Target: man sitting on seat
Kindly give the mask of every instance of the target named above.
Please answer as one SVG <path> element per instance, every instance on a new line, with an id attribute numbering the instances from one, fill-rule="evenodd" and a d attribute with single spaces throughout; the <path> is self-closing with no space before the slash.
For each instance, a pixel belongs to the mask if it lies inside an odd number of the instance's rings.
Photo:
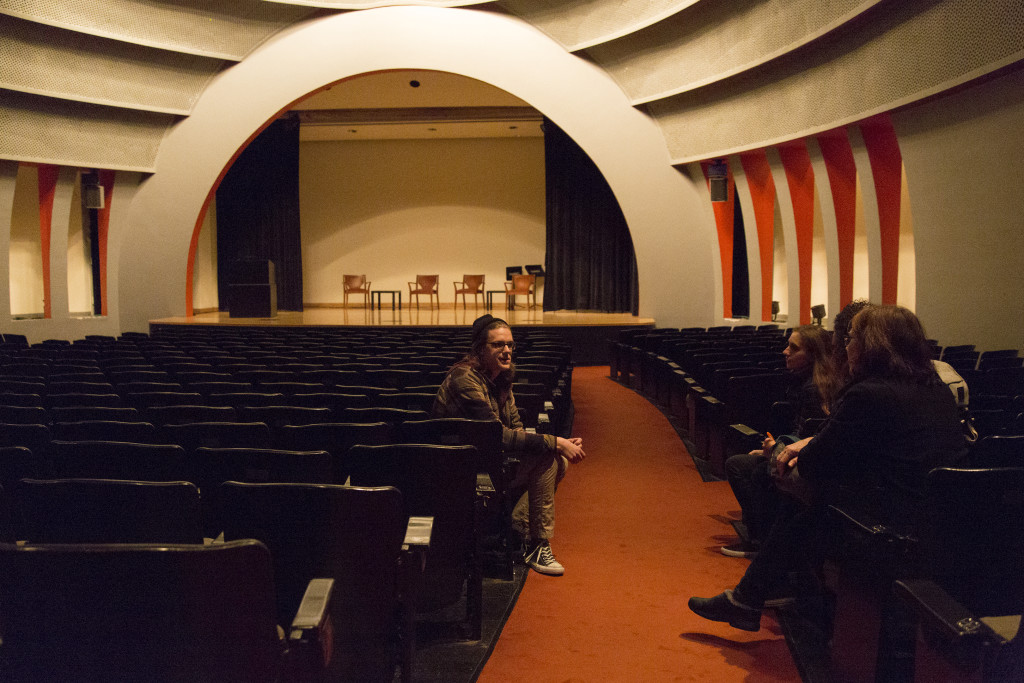
<path id="1" fill-rule="evenodd" d="M 512 360 L 515 345 L 508 322 L 485 314 L 474 322 L 472 330 L 472 344 L 469 353 L 452 367 L 437 394 L 432 411 L 434 418 L 459 417 L 473 419 L 496 419 L 502 423 L 502 445 L 505 453 L 514 453 L 520 463 L 511 485 L 513 489 L 525 486 L 526 491 L 517 503 L 512 513 L 512 525 L 527 544 L 526 563 L 537 572 L 548 575 L 563 575 L 564 567 L 554 558 L 549 542 L 554 530 L 554 496 L 557 483 L 564 474 L 568 464 L 581 461 L 585 456 L 581 438 L 565 438 L 527 432 L 520 418 L 512 391 L 514 368 Z"/>

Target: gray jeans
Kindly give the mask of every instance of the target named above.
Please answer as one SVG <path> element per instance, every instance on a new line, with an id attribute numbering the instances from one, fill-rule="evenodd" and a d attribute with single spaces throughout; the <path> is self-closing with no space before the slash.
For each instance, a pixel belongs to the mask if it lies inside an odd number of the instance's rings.
<path id="1" fill-rule="evenodd" d="M 521 495 L 512 512 L 512 528 L 526 541 L 553 538 L 555 522 L 554 504 L 556 486 L 564 476 L 569 462 L 562 456 L 556 453 L 530 454 L 519 453 L 518 458 L 520 462 L 509 489 L 515 491 L 525 488 L 525 492 Z"/>

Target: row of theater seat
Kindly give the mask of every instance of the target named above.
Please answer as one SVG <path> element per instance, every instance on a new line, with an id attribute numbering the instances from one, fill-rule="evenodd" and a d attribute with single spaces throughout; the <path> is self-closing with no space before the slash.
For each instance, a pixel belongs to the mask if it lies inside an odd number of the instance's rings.
<path id="1" fill-rule="evenodd" d="M 202 536 L 224 535 L 235 553 L 232 538 L 257 538 L 269 547 L 274 576 L 287 578 L 288 587 L 278 582 L 276 623 L 286 624 L 309 578 L 329 576 L 359 597 L 384 595 L 392 606 L 354 606 L 351 597 L 333 600 L 335 668 L 347 680 L 392 680 L 396 641 L 403 679 L 410 676 L 415 630 L 411 615 L 465 600 L 466 613 L 457 625 L 462 637 L 480 638 L 482 549 L 495 543 L 501 575 L 510 577 L 512 557 L 506 518 L 512 495 L 507 489 L 509 467 L 500 454 L 500 426 L 495 422 L 453 419 L 429 420 L 422 408 L 432 401 L 437 383 L 404 393 L 396 386 L 371 387 L 333 384 L 306 391 L 309 382 L 265 392 L 270 376 L 248 377 L 252 392 L 224 391 L 236 388 L 184 381 L 190 372 L 220 372 L 231 364 L 214 365 L 219 340 L 205 339 L 195 344 L 176 335 L 171 343 L 160 339 L 88 340 L 89 344 L 47 344 L 36 353 L 32 347 L 4 348 L 0 382 L 36 384 L 33 393 L 9 392 L 25 405 L 0 406 L 0 418 L 22 421 L 1 428 L 0 478 L 11 502 L 5 540 L 20 540 L 42 550 L 48 541 L 89 540 L 180 542 L 170 524 L 149 525 L 157 503 L 127 503 L 110 488 L 163 489 L 152 480 L 173 480 L 167 487 L 186 493 L 171 516 L 186 520 L 198 518 Z M 535 357 L 544 361 L 517 392 L 525 403 L 570 405 L 571 360 L 564 344 L 545 339 Z M 262 366 L 241 371 L 278 370 L 291 358 L 303 364 L 326 349 L 322 346 L 303 356 L 281 339 L 245 338 L 246 361 L 261 360 Z M 354 486 L 393 486 L 400 499 L 398 523 L 383 529 L 396 514 L 340 502 L 355 489 L 338 486 L 345 481 Z M 398 559 L 408 518 L 431 519 L 430 547 L 422 559 Z M 63 489 L 60 512 L 49 515 L 57 535 L 40 534 L 39 526 L 48 516 L 26 503 L 38 488 Z M 97 401 L 115 405 L 75 406 L 65 383 L 101 379 L 111 393 L 78 395 L 115 397 Z M 73 538 L 82 520 L 96 521 L 104 504 L 109 514 L 103 537 Z M 115 375 L 131 364 L 131 371 L 161 373 L 162 386 L 139 386 L 145 379 Z M 229 533 L 228 513 L 239 495 L 252 498 Z M 130 527 L 133 520 L 155 536 L 129 538 L 111 531 Z M 340 540 L 352 526 L 367 536 L 360 545 Z M 425 573 L 400 585 L 393 578 L 421 565 Z M 384 349 L 374 349 L 359 362 L 380 361 Z M 395 601 L 410 598 L 413 582 L 422 588 L 404 608 Z M 335 371 L 324 359 L 312 370 Z M 369 543 L 389 539 L 384 553 Z M 331 360 L 354 362 L 339 358 L 333 338 Z M 81 493 L 80 486 L 93 487 L 97 495 Z M 201 361 L 199 348 L 215 353 Z M 366 352 L 369 339 L 354 341 Z M 529 352 L 521 343 L 517 358 Z"/>
<path id="2" fill-rule="evenodd" d="M 1011 433 L 1021 420 L 1001 421 L 988 414 L 996 410 L 1019 413 L 1024 402 L 1019 355 L 1011 350 L 979 354 L 971 348 L 933 345 L 935 357 L 948 360 L 968 382 L 971 410 L 982 437 L 971 448 L 967 469 L 936 469 L 929 475 L 918 527 L 911 530 L 901 519 L 887 525 L 846 504 L 830 505 L 829 562 L 834 579 L 823 600 L 805 595 L 782 615 L 789 628 L 801 633 L 802 648 L 820 646 L 843 674 L 866 680 L 914 681 L 915 647 L 927 656 L 925 647 L 915 640 L 917 624 L 929 634 L 928 641 L 954 662 L 950 675 L 962 680 L 1016 680 L 1024 668 L 1024 637 L 1015 629 L 1024 610 L 1024 586 L 1019 569 L 1024 560 L 1024 436 Z M 711 473 L 720 475 L 722 459 L 757 446 L 775 418 L 783 416 L 780 392 L 777 375 L 759 368 L 749 341 L 758 336 L 767 344 L 775 337 L 780 355 L 788 330 L 655 330 L 627 335 L 613 343 L 611 375 L 656 402 L 679 421 L 699 462 L 706 462 Z M 801 619 L 811 613 L 836 630 L 824 632 L 807 627 Z"/>
<path id="3" fill-rule="evenodd" d="M 695 455 L 707 463 L 711 473 L 721 478 L 725 458 L 736 452 L 743 452 L 759 444 L 764 433 L 786 433 L 791 412 L 782 402 L 788 380 L 781 354 L 790 331 L 764 324 L 760 327 L 664 329 L 627 332 L 610 344 L 611 376 L 627 383 L 664 406 L 684 427 Z M 1024 462 L 1024 447 L 1013 437 L 1024 434 L 1024 361 L 1014 349 L 978 353 L 972 345 L 942 347 L 933 341 L 934 356 L 955 364 L 965 357 L 958 370 L 969 386 L 971 419 L 980 436 L 978 463 Z M 980 443 L 993 437 L 1000 454 L 992 442 Z"/>

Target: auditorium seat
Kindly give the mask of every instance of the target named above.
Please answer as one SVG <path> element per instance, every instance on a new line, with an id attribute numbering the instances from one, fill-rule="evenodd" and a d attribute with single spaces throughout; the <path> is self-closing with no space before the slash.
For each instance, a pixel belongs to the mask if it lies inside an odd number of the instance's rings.
<path id="1" fill-rule="evenodd" d="M 433 531 L 417 608 L 422 612 L 431 612 L 459 603 L 465 586 L 465 618 L 461 624 L 461 637 L 472 640 L 480 639 L 482 624 L 482 571 L 478 546 L 477 454 L 475 447 L 414 444 L 397 444 L 380 446 L 354 445 L 345 457 L 353 486 L 393 486 L 401 491 L 408 516 L 430 516 L 434 518 Z"/>
<path id="2" fill-rule="evenodd" d="M 189 479 L 185 452 L 180 446 L 168 444 L 152 444 L 106 441 L 65 441 L 53 440 L 48 451 L 49 469 L 54 478 L 91 478 L 154 481 L 183 481 Z"/>
<path id="3" fill-rule="evenodd" d="M 400 491 L 393 488 L 366 488 L 301 484 L 259 484 L 227 482 L 220 487 L 220 518 L 225 540 L 253 538 L 266 544 L 273 557 L 279 621 L 296 610 L 309 579 L 317 577 L 335 578 L 335 593 L 331 612 L 333 623 L 332 663 L 328 679 L 389 683 L 395 678 L 395 665 L 401 655 L 402 680 L 410 680 L 415 630 L 413 607 L 417 579 L 411 572 L 420 568 L 425 545 L 405 546 L 409 522 Z"/>
<path id="4" fill-rule="evenodd" d="M 346 468 L 344 457 L 354 444 L 371 445 L 383 445 L 395 442 L 395 434 L 393 426 L 385 422 L 345 423 L 332 422 L 306 425 L 285 425 L 273 433 L 273 443 L 276 448 L 292 450 L 324 450 L 331 454 L 332 483 L 345 484 L 351 472 Z"/>
<path id="5" fill-rule="evenodd" d="M 333 582 L 313 582 L 295 621 L 281 624 L 289 629 L 287 641 L 278 636 L 272 561 L 268 549 L 257 541 L 247 540 L 215 545 L 126 545 L 122 544 L 0 545 L 0 611 L 5 615 L 0 677 L 11 683 L 34 681 L 217 681 L 221 683 L 273 683 L 317 680 L 324 665 L 320 640 Z"/>
<path id="6" fill-rule="evenodd" d="M 159 431 L 164 442 L 180 445 L 189 453 L 201 447 L 226 448 L 230 447 L 241 448 L 264 448 L 270 445 L 271 438 L 268 426 L 261 422 L 203 422 L 168 424 L 163 426 Z"/>
<path id="7" fill-rule="evenodd" d="M 1018 631 L 1024 610 L 1024 582 L 1020 569 L 1024 564 L 1024 467 L 988 469 L 938 469 L 930 472 L 919 551 L 924 569 L 921 575 L 896 582 L 896 594 L 914 610 L 929 645 L 948 659 L 950 677 L 986 681 L 1017 680 L 1024 669 L 1024 636 Z"/>
<path id="8" fill-rule="evenodd" d="M 430 415 L 424 410 L 414 410 L 370 405 L 372 406 L 364 408 L 348 408 L 341 410 L 337 418 L 340 422 L 385 422 L 391 424 L 395 424 L 409 420 L 426 419 Z"/>
<path id="9" fill-rule="evenodd" d="M 20 525 L 19 540 L 33 543 L 202 543 L 199 492 L 195 485 L 184 481 L 162 482 L 97 479 L 68 479 L 40 480 L 27 478 L 20 481 L 14 489 L 16 519 Z"/>
<path id="10" fill-rule="evenodd" d="M 139 421 L 135 422 L 111 420 L 87 420 L 74 422 L 54 422 L 50 427 L 52 439 L 62 441 L 115 441 L 141 443 L 159 443 L 157 429 L 152 423 Z"/>
<path id="11" fill-rule="evenodd" d="M 130 407 L 82 406 L 69 406 L 65 407 L 55 407 L 48 411 L 50 422 L 75 422 L 95 420 L 109 420 L 131 422 L 148 421 L 143 419 L 141 414 L 136 408 Z"/>

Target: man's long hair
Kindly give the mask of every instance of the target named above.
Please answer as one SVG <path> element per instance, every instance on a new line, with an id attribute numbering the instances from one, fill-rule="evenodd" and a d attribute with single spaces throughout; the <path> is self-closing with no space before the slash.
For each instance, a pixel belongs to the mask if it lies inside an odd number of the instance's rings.
<path id="1" fill-rule="evenodd" d="M 501 328 L 511 329 L 509 324 L 504 319 L 492 318 L 484 321 L 482 325 L 474 325 L 474 333 L 469 352 L 455 365 L 467 366 L 475 370 L 480 371 L 482 367 L 481 359 L 486 349 L 490 330 Z M 515 363 L 508 371 L 504 370 L 492 381 L 503 397 L 510 390 L 514 379 Z"/>
<path id="2" fill-rule="evenodd" d="M 934 380 L 936 375 L 932 362 L 932 354 L 922 325 L 915 314 L 902 306 L 873 306 L 863 310 L 855 316 L 851 328 L 851 335 L 861 344 L 857 368 L 850 368 L 856 380 L 871 377 L 902 378 L 922 383 Z"/>

